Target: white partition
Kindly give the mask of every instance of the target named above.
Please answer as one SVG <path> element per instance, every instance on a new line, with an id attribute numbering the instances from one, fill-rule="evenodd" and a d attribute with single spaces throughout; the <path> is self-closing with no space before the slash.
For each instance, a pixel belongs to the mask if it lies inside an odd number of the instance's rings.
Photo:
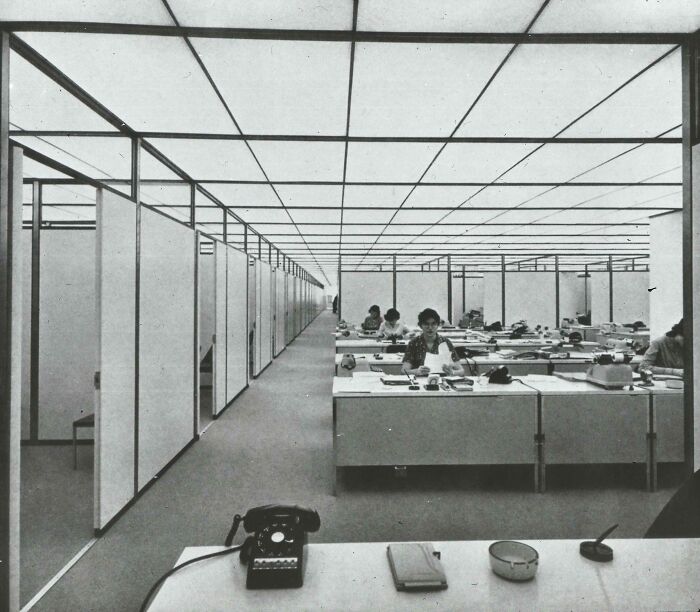
<path id="1" fill-rule="evenodd" d="M 200 248 L 198 260 L 199 302 L 199 328 L 200 360 L 203 359 L 212 346 L 215 329 L 215 256 L 213 251 L 202 253 Z M 198 240 L 202 241 L 202 236 L 200 235 Z M 205 242 L 209 242 L 208 238 Z"/>
<path id="2" fill-rule="evenodd" d="M 269 264 L 263 262 L 259 262 L 260 278 L 260 305 L 258 309 L 259 317 L 258 329 L 259 331 L 259 340 L 260 370 L 264 369 L 272 360 L 272 326 L 273 322 L 272 299 L 272 270 Z"/>
<path id="3" fill-rule="evenodd" d="M 368 310 L 371 305 L 375 304 L 379 306 L 383 315 L 387 309 L 393 306 L 393 274 L 389 272 L 342 272 L 340 301 L 342 319 L 350 323 L 359 324 L 368 316 Z M 403 311 L 402 318 L 406 321 Z"/>
<path id="4" fill-rule="evenodd" d="M 285 314 L 286 321 L 286 329 L 285 344 L 289 344 L 294 338 L 294 319 L 293 315 L 294 309 L 294 277 L 290 274 L 286 274 L 286 316 Z"/>
<path id="5" fill-rule="evenodd" d="M 262 328 L 262 262 L 256 259 L 255 264 L 255 350 L 255 354 L 253 375 L 257 377 L 261 371 L 263 366 L 262 361 L 262 350 L 261 346 L 263 333 Z"/>
<path id="6" fill-rule="evenodd" d="M 520 320 L 525 320 L 531 328 L 538 324 L 552 328 L 556 327 L 556 280 L 554 272 L 520 271 L 522 272 L 506 272 L 506 319 L 505 323 L 509 325 Z"/>
<path id="7" fill-rule="evenodd" d="M 597 325 L 610 321 L 609 279 L 609 274 L 606 270 L 601 272 L 594 272 L 590 273 L 589 284 L 591 319 L 592 325 Z"/>
<path id="8" fill-rule="evenodd" d="M 100 389 L 95 395 L 95 463 L 94 522 L 96 528 L 102 529 L 134 496 L 135 380 L 136 212 L 136 204 L 124 197 L 101 189 L 97 191 L 96 226 L 96 307 L 98 326 L 98 359 L 97 368 L 100 373 Z"/>
<path id="9" fill-rule="evenodd" d="M 276 327 L 274 353 L 275 357 L 279 355 L 285 347 L 285 341 L 286 299 L 285 288 L 286 278 L 286 274 L 282 269 L 277 269 L 275 273 L 275 293 Z"/>
<path id="10" fill-rule="evenodd" d="M 447 308 L 447 284 L 448 280 L 446 272 L 401 272 L 396 274 L 396 308 L 400 312 L 402 321 L 410 326 L 416 325 L 419 312 L 427 308 L 435 309 L 442 319 L 449 320 L 449 314 Z M 390 282 L 388 288 L 390 292 L 392 287 Z M 382 307 L 382 314 L 387 309 Z"/>
<path id="11" fill-rule="evenodd" d="M 585 292 L 585 278 L 579 277 L 577 272 L 559 272 L 559 301 L 560 319 L 564 318 L 575 319 L 577 313 L 586 313 Z"/>
<path id="12" fill-rule="evenodd" d="M 649 294 L 650 301 L 649 324 L 652 339 L 664 334 L 683 317 L 683 274 L 682 251 L 683 242 L 682 211 L 674 212 L 651 217 L 649 231 L 650 240 L 649 281 L 650 288 L 654 288 Z"/>
<path id="13" fill-rule="evenodd" d="M 21 439 L 29 439 L 30 435 L 30 385 L 31 363 L 31 294 L 32 272 L 32 229 L 22 229 L 21 234 L 21 256 L 22 302 L 22 322 L 21 377 L 22 381 L 21 406 Z"/>
<path id="14" fill-rule="evenodd" d="M 227 253 L 228 247 L 222 242 L 214 241 L 214 250 L 215 302 L 215 319 L 214 323 L 215 333 L 215 340 L 212 369 L 213 379 L 213 403 L 212 412 L 214 416 L 218 415 L 226 406 L 228 402 L 226 393 L 227 375 L 226 361 L 227 357 L 227 280 L 228 276 L 227 267 Z"/>
<path id="15" fill-rule="evenodd" d="M 502 320 L 502 272 L 486 272 L 484 275 L 484 309 L 483 314 L 485 323 L 489 324 L 499 320 L 503 325 L 506 322 Z"/>
<path id="16" fill-rule="evenodd" d="M 72 421 L 93 412 L 94 400 L 93 374 L 96 368 L 97 337 L 95 291 L 95 230 L 52 229 L 41 231 L 40 281 L 39 416 L 39 438 L 71 440 L 72 434 Z"/>
<path id="17" fill-rule="evenodd" d="M 467 273 L 464 282 L 460 274 L 452 279 L 452 324 L 457 325 L 461 319 L 464 313 L 473 310 L 478 310 L 483 312 L 484 304 L 484 280 L 483 275 L 471 275 Z"/>
<path id="18" fill-rule="evenodd" d="M 256 375 L 258 371 L 259 357 L 259 352 L 257 349 L 258 337 L 257 323 L 258 265 L 258 260 L 250 257 L 248 261 L 248 278 L 247 282 L 248 292 L 248 308 L 247 312 L 248 324 L 248 375 L 249 379 Z"/>
<path id="19" fill-rule="evenodd" d="M 193 439 L 195 421 L 198 409 L 194 401 L 194 393 L 196 361 L 193 356 L 196 345 L 194 304 L 196 295 L 195 272 L 195 255 L 196 243 L 194 231 L 148 209 L 142 209 L 140 251 L 140 311 L 138 424 L 138 486 L 139 490 L 155 476 Z"/>
<path id="20" fill-rule="evenodd" d="M 613 321 L 620 323 L 631 323 L 637 321 L 641 321 L 649 325 L 649 305 L 650 299 L 649 290 L 649 273 L 645 271 L 633 271 L 628 271 L 613 272 Z M 682 312 L 682 304 L 678 303 L 677 309 Z M 680 319 L 682 315 L 677 317 Z"/>
<path id="21" fill-rule="evenodd" d="M 247 385 L 248 333 L 246 323 L 247 296 L 243 290 L 247 285 L 247 255 L 231 247 L 225 247 L 228 261 L 227 270 L 227 319 L 228 323 L 226 338 L 226 391 L 227 403 L 231 402 Z"/>

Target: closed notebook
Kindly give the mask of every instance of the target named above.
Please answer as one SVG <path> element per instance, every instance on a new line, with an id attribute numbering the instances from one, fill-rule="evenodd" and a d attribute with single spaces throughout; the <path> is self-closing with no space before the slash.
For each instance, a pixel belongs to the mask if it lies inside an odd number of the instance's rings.
<path id="1" fill-rule="evenodd" d="M 397 590 L 424 590 L 447 589 L 446 577 L 438 554 L 434 550 L 431 543 L 394 543 L 387 546 L 387 555 L 394 580 Z"/>

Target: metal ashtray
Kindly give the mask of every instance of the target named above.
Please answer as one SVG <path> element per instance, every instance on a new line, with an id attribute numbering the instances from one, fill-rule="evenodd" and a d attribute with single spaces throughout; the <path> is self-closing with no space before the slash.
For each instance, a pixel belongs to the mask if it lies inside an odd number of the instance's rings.
<path id="1" fill-rule="evenodd" d="M 534 578 L 538 568 L 539 556 L 537 551 L 531 546 L 515 541 L 498 541 L 490 545 L 489 550 L 490 564 L 493 571 L 500 576 L 506 579 L 514 581 L 525 581 Z"/>

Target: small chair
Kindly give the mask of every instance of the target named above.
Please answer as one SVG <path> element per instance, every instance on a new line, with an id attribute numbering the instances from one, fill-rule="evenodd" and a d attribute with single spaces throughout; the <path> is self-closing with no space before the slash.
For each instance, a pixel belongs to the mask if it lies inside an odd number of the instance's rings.
<path id="1" fill-rule="evenodd" d="M 94 428 L 95 424 L 95 419 L 94 412 L 78 419 L 74 421 L 72 425 L 73 431 L 73 448 L 74 470 L 77 469 L 77 432 L 78 428 Z"/>

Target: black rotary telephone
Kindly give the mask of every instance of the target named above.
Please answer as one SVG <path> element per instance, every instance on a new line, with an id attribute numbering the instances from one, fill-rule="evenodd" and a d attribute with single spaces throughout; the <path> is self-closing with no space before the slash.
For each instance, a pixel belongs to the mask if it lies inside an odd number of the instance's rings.
<path id="1" fill-rule="evenodd" d="M 248 565 L 246 587 L 250 589 L 285 588 L 297 588 L 303 586 L 303 553 L 307 538 L 307 533 L 317 531 L 320 526 L 320 518 L 316 511 L 295 506 L 267 505 L 250 509 L 245 516 L 236 515 L 225 543 L 230 547 L 241 520 L 246 532 L 254 534 L 247 537 L 240 551 L 241 562 Z"/>

